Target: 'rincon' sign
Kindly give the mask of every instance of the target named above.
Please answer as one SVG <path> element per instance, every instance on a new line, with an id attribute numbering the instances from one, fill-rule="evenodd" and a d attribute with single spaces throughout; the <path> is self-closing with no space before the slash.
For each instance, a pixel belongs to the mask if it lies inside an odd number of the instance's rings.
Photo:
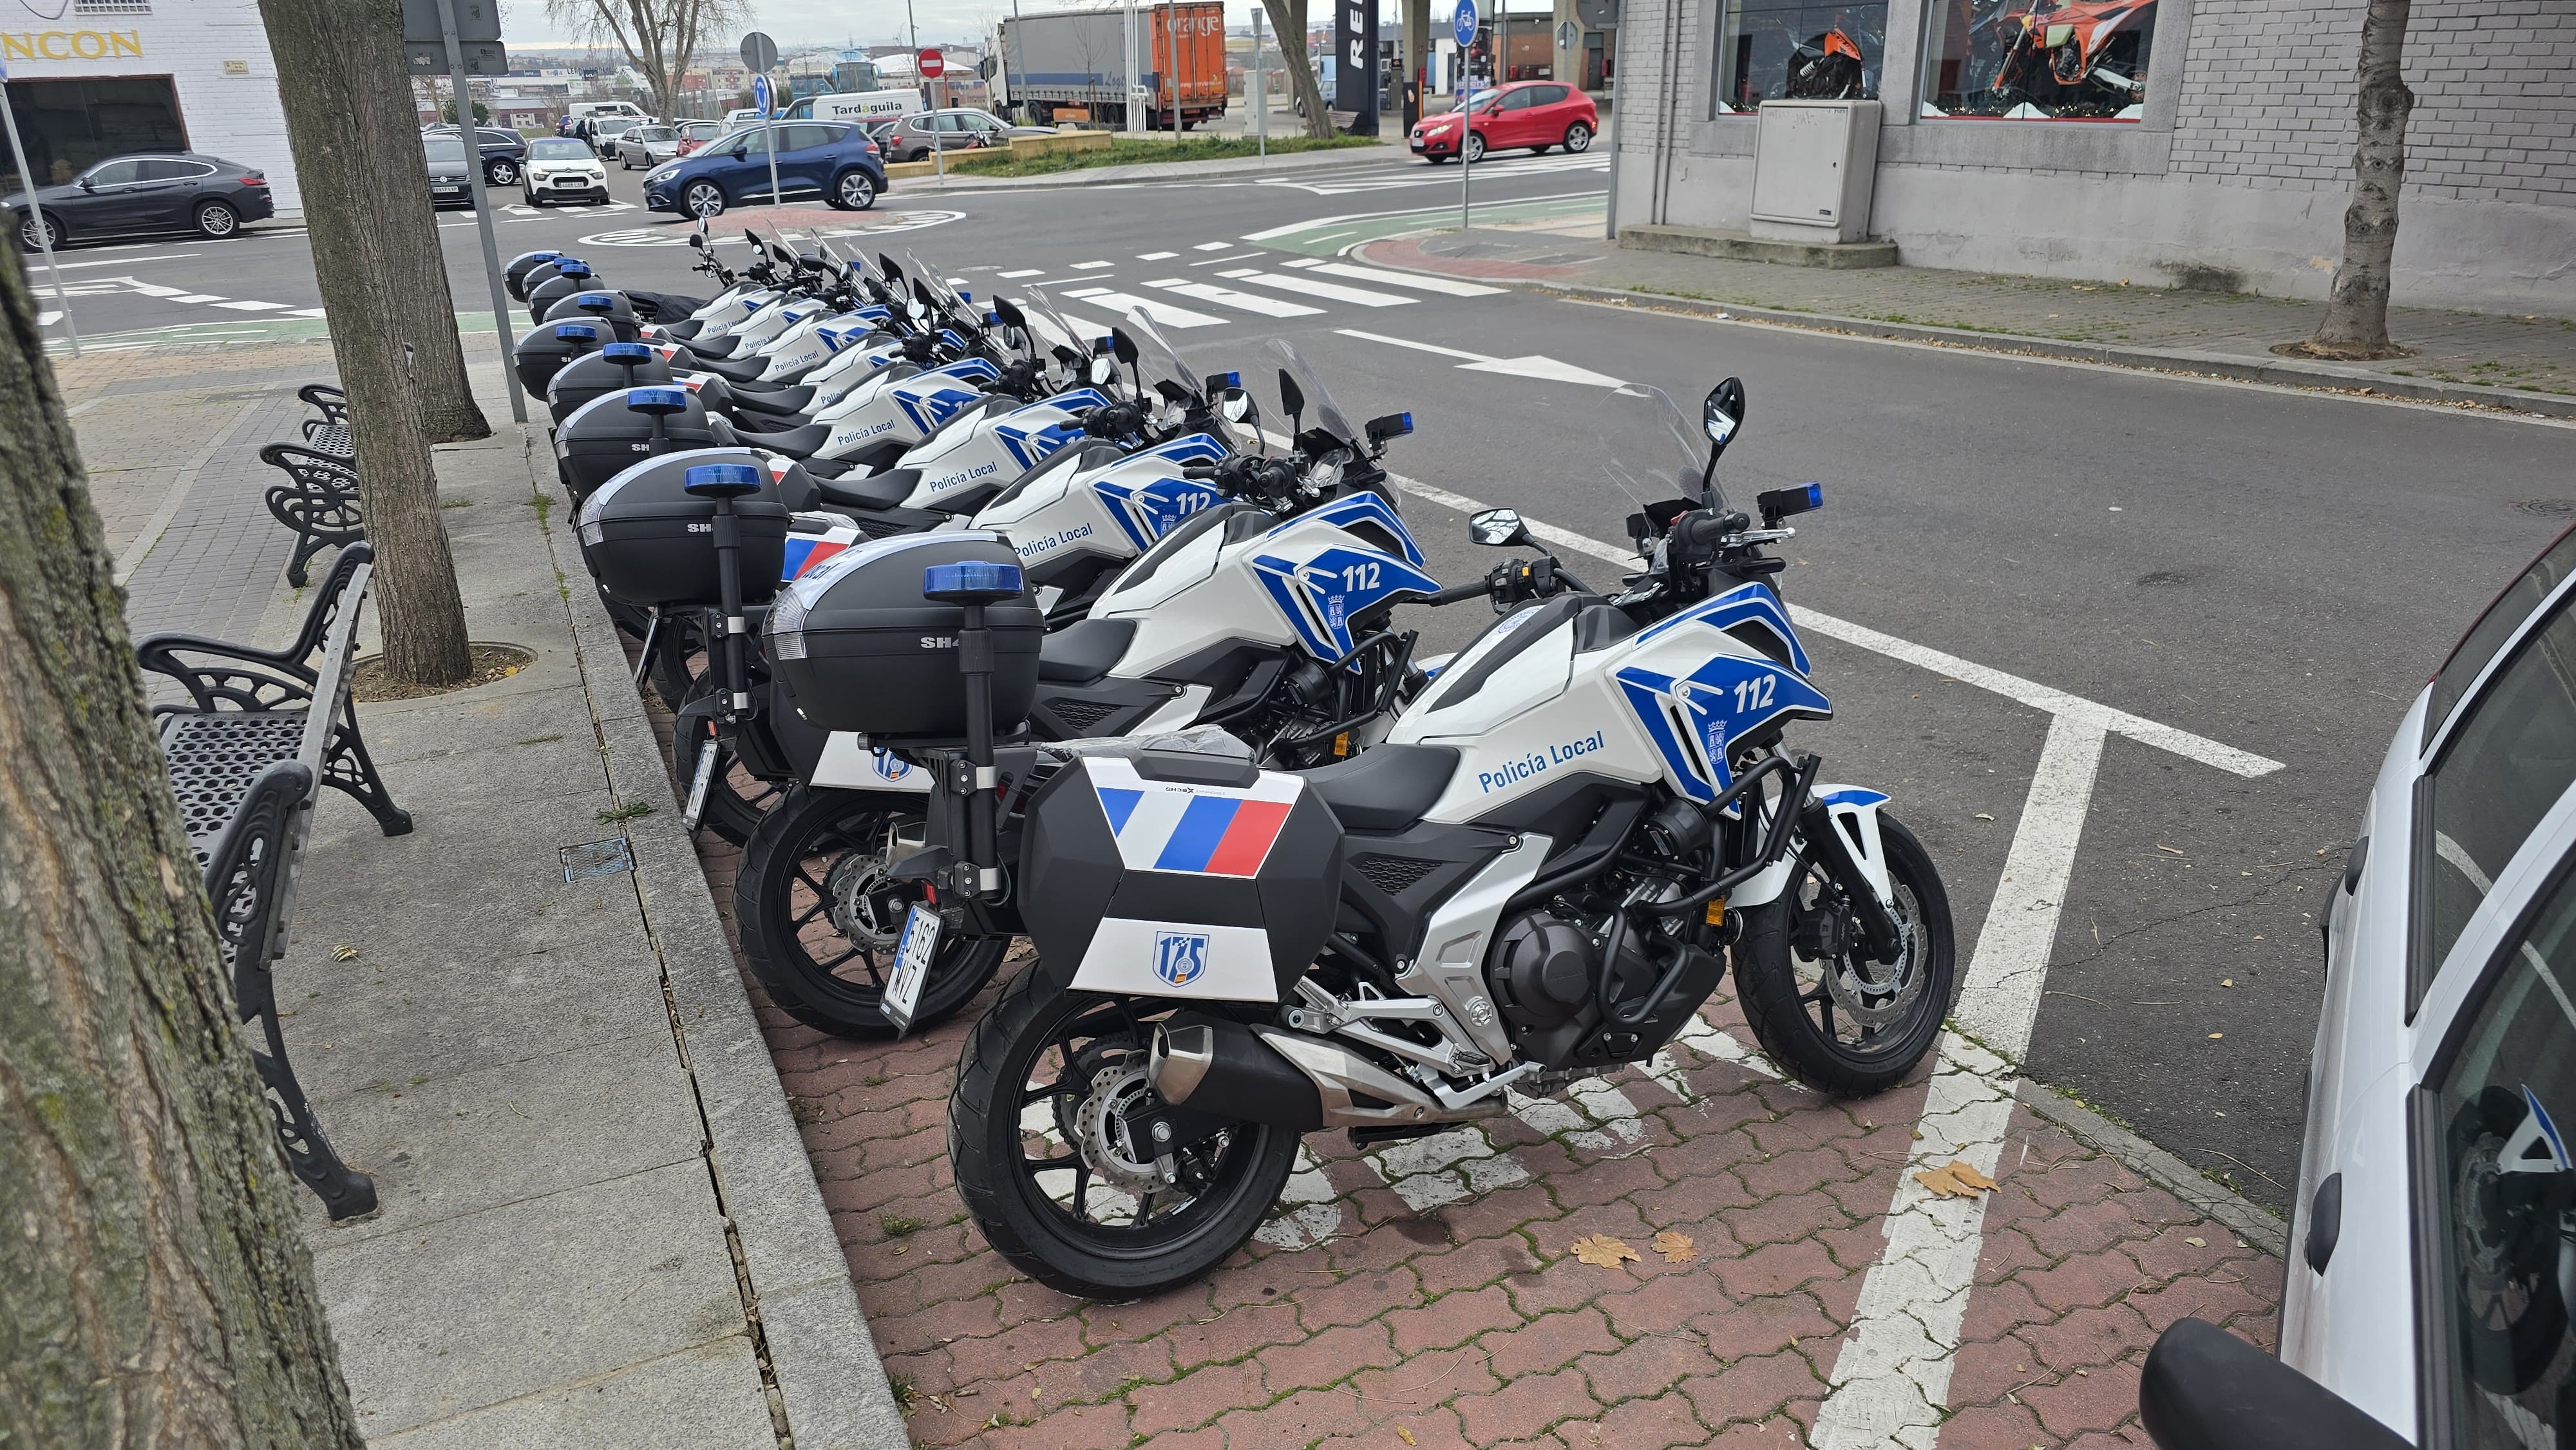
<path id="1" fill-rule="evenodd" d="M 38 60 L 102 59 L 113 57 L 140 57 L 144 54 L 137 31 L 53 31 L 0 33 L 0 58 Z"/>

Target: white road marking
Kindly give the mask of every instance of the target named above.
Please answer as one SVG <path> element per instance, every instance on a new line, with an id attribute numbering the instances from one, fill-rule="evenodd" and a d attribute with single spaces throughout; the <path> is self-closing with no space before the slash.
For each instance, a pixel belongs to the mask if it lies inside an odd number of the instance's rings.
<path id="1" fill-rule="evenodd" d="M 1194 245 L 1193 250 L 1202 252 L 1228 249 L 1236 244 L 1222 240 Z"/>
<path id="2" fill-rule="evenodd" d="M 317 306 L 313 308 L 295 309 L 285 314 L 292 317 L 314 319 L 326 318 L 326 310 Z"/>
<path id="3" fill-rule="evenodd" d="M 60 311 L 39 311 L 37 321 L 40 328 L 52 326 L 61 319 L 64 314 Z"/>
<path id="4" fill-rule="evenodd" d="M 221 296 L 214 294 L 185 294 L 170 299 L 182 303 L 205 303 L 218 302 L 224 300 Z"/>
<path id="5" fill-rule="evenodd" d="M 1021 279 L 1043 275 L 1044 269 L 1022 269 L 1001 272 L 997 275 L 1003 279 Z"/>
<path id="6" fill-rule="evenodd" d="M 123 281 L 129 289 L 145 296 L 160 298 L 175 298 L 184 295 L 187 289 L 146 283 L 130 278 L 117 279 Z"/>
<path id="7" fill-rule="evenodd" d="M 121 257 L 99 260 L 55 264 L 50 270 L 70 270 L 99 267 L 131 265 L 166 260 L 197 260 L 198 253 L 178 253 L 143 257 Z"/>
<path id="8" fill-rule="evenodd" d="M 2080 713 L 2059 713 L 2053 716 L 2003 871 L 2003 877 L 1987 913 L 1959 995 L 1956 1017 L 1961 1025 L 2005 1058 L 2018 1060 L 2027 1053 L 2065 895 L 2107 736 L 2102 726 Z"/>
<path id="9" fill-rule="evenodd" d="M 1138 260 L 1145 261 L 1157 261 L 1174 259 L 1179 254 L 1169 251 L 1158 251 L 1138 255 Z"/>
<path id="10" fill-rule="evenodd" d="M 1346 263 L 1308 259 L 1303 261 L 1289 262 L 1289 266 L 1303 266 L 1324 274 L 1463 297 L 1497 295 L 1506 289 L 1448 278 L 1396 272 Z"/>
<path id="11" fill-rule="evenodd" d="M 251 300 L 238 300 L 213 304 L 219 309 L 249 312 L 259 312 L 284 310 L 287 305 L 268 302 Z"/>
<path id="12" fill-rule="evenodd" d="M 1259 251 L 1249 251 L 1222 257 L 1213 257 L 1190 263 L 1193 268 L 1261 258 L 1269 254 Z"/>
<path id="13" fill-rule="evenodd" d="M 1236 308 L 1260 315 L 1279 318 L 1319 314 L 1322 310 L 1302 304 L 1252 295 L 1208 284 L 1178 279 L 1160 279 L 1147 282 L 1146 286 L 1166 290 L 1198 300 Z"/>
<path id="14" fill-rule="evenodd" d="M 1612 389 L 1626 387 L 1625 382 L 1538 354 L 1515 358 L 1498 358 L 1432 344 L 1352 329 L 1336 329 L 1342 335 L 1464 360 L 1459 369 Z"/>
<path id="15" fill-rule="evenodd" d="M 1103 260 L 1095 260 L 1071 264 L 1071 270 L 1093 270 L 1109 268 L 1114 264 L 1109 261 Z"/>
<path id="16" fill-rule="evenodd" d="M 1183 328 L 1223 325 L 1225 319 L 1194 311 L 1160 301 L 1104 289 L 1076 289 L 1065 292 L 1065 296 L 1082 300 L 1097 306 L 1131 314 L 1141 312 L 1161 324 Z"/>
<path id="17" fill-rule="evenodd" d="M 1317 281 L 1304 275 L 1271 273 L 1249 268 L 1230 270 L 1216 274 L 1227 279 L 1249 282 L 1293 292 L 1375 308 L 1414 304 L 1418 299 Z"/>

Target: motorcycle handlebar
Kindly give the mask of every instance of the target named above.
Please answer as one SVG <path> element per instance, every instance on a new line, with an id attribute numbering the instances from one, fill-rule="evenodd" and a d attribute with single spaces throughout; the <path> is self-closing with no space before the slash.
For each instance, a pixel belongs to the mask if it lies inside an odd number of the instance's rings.
<path id="1" fill-rule="evenodd" d="M 1686 547 L 1705 547 L 1748 526 L 1750 521 L 1742 514 L 1728 510 L 1699 512 L 1684 517 L 1673 525 L 1673 537 Z"/>
<path id="2" fill-rule="evenodd" d="M 1479 580 L 1470 583 L 1446 587 L 1418 602 L 1431 607 L 1440 607 L 1473 599 L 1486 598 L 1491 592 L 1491 580 Z"/>

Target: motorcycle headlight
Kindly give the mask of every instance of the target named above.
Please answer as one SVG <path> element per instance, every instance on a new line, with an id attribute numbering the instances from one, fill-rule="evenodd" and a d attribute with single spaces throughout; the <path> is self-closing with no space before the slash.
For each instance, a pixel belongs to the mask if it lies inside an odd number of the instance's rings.
<path id="1" fill-rule="evenodd" d="M 1313 463 L 1305 472 L 1302 481 L 1305 488 L 1316 493 L 1326 492 L 1338 485 L 1343 473 L 1343 463 L 1340 457 L 1334 456 Z"/>
<path id="2" fill-rule="evenodd" d="M 1149 420 L 1151 426 L 1158 431 L 1169 432 L 1176 431 L 1186 416 L 1185 410 L 1179 403 L 1167 401 L 1154 411 Z"/>

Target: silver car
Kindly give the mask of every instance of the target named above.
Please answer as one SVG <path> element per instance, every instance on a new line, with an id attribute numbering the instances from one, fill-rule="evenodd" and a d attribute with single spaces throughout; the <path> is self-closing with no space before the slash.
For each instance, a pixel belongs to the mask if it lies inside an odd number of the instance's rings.
<path id="1" fill-rule="evenodd" d="M 2261 1429 L 2266 1445 L 2545 1447 L 2576 1444 L 2576 1161 L 2566 1134 L 2576 1128 L 2576 530 L 2560 538 L 2481 615 L 2410 708 L 2392 742 L 2324 914 L 2326 990 L 2311 1064 L 2301 1168 L 2294 1198 L 2278 1366 L 2206 1325 L 2177 1325 L 2159 1345 L 2141 1384 L 2143 1419 L 2160 1444 L 2253 1445 L 2227 1428 Z"/>
<path id="2" fill-rule="evenodd" d="M 665 161 L 675 159 L 678 153 L 679 131 L 671 125 L 646 123 L 633 126 L 618 135 L 611 147 L 619 162 L 621 170 L 648 169 Z"/>

